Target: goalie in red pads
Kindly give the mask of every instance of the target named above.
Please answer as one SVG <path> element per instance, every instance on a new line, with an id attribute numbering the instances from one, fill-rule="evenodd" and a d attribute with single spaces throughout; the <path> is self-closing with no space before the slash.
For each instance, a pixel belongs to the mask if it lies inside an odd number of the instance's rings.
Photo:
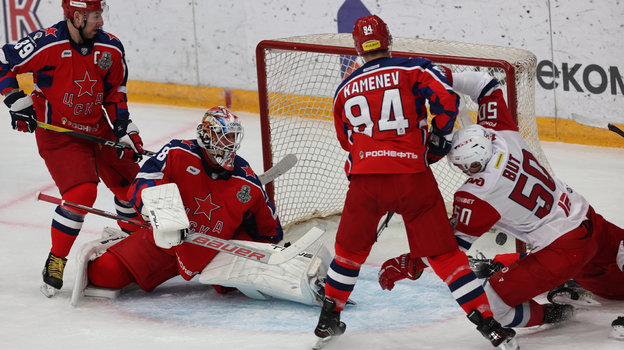
<path id="1" fill-rule="evenodd" d="M 283 237 L 282 228 L 274 207 L 270 202 L 258 178 L 247 162 L 236 154 L 243 136 L 243 128 L 238 118 L 224 107 L 215 107 L 207 111 L 197 129 L 197 139 L 187 140 L 172 140 L 155 155 L 146 161 L 133 183 L 129 195 L 137 211 L 150 217 L 150 211 L 168 202 L 169 217 L 161 222 L 151 222 L 154 229 L 141 229 L 111 247 L 100 257 L 88 264 L 88 279 L 92 285 L 119 289 L 135 281 L 143 290 L 149 291 L 172 277 L 180 275 L 187 280 L 200 273 L 219 252 L 214 250 L 182 242 L 184 235 L 188 230 L 229 240 L 234 239 L 273 243 L 281 241 Z M 161 189 L 163 184 L 176 184 L 179 201 L 170 201 L 176 194 L 168 190 L 157 191 L 147 200 L 142 199 L 142 193 L 147 189 Z"/>

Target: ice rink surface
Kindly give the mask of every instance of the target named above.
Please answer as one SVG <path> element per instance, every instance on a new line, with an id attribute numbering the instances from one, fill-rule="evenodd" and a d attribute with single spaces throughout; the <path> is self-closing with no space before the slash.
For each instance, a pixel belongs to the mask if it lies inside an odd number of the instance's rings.
<path id="1" fill-rule="evenodd" d="M 0 183 L 0 318 L 0 348 L 5 349 L 232 349 L 309 349 L 314 342 L 312 331 L 318 319 L 319 308 L 278 301 L 255 301 L 240 294 L 218 295 L 211 288 L 196 281 L 186 282 L 178 278 L 169 281 L 149 294 L 136 290 L 128 291 L 115 300 L 86 299 L 74 309 L 68 304 L 74 281 L 75 263 L 72 259 L 81 245 L 98 237 L 104 226 L 116 226 L 112 220 L 89 214 L 69 257 L 62 292 L 50 300 L 39 292 L 42 267 L 50 247 L 50 223 L 55 205 L 34 200 L 37 191 L 58 196 L 58 192 L 37 152 L 34 136 L 11 131 L 8 112 L 2 108 L 4 118 L 0 124 L 1 161 L 3 177 Z M 359 303 L 345 310 L 341 317 L 347 324 L 347 333 L 326 349 L 492 349 L 465 317 L 442 283 L 431 271 L 415 282 L 400 282 L 392 292 L 381 291 L 376 281 L 378 266 L 386 259 L 406 251 L 400 218 L 393 220 L 378 242 L 361 274 L 352 297 Z M 622 199 L 624 191 L 624 149 L 617 149 L 543 142 L 542 146 L 556 175 L 585 196 L 598 212 L 617 225 L 624 226 Z M 607 338 L 611 322 L 619 315 L 624 315 L 624 303 L 597 298 L 603 305 L 594 309 L 580 310 L 572 320 L 553 328 L 520 329 L 517 338 L 522 349 L 624 349 L 624 342 Z M 130 104 L 131 117 L 140 128 L 146 149 L 156 151 L 172 138 L 195 138 L 194 130 L 205 109 L 135 104 Z M 258 115 L 239 112 L 245 127 L 245 137 L 240 153 L 258 173 L 263 172 Z M 111 193 L 101 184 L 95 207 L 114 212 Z M 330 237 L 336 220 L 326 222 Z"/>

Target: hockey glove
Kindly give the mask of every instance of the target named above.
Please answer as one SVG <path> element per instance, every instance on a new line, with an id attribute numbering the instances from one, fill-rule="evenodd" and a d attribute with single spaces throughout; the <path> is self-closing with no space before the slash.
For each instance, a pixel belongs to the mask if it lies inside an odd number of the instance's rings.
<path id="1" fill-rule="evenodd" d="M 378 274 L 379 282 L 380 285 L 383 290 L 391 290 L 394 288 L 395 282 L 407 278 L 414 280 L 418 279 L 422 274 L 423 270 L 426 266 L 420 258 L 411 258 L 408 253 L 407 253 L 397 257 L 386 261 L 382 266 Z"/>
<path id="2" fill-rule="evenodd" d="M 445 133 L 438 129 L 432 121 L 430 133 L 428 138 L 427 143 L 429 150 L 427 154 L 427 161 L 432 164 L 443 158 L 451 149 L 451 133 Z"/>
<path id="3" fill-rule="evenodd" d="M 5 98 L 4 103 L 8 106 L 11 117 L 11 124 L 13 129 L 22 132 L 26 132 L 33 133 L 37 127 L 37 123 L 35 111 L 34 111 L 32 98 L 30 95 L 26 95 L 23 91 L 9 93 Z"/>
<path id="4" fill-rule="evenodd" d="M 491 259 L 482 258 L 482 259 L 477 258 L 473 258 L 469 256 L 469 260 L 470 266 L 478 278 L 489 278 L 505 266 L 500 262 L 495 262 Z"/>
<path id="5" fill-rule="evenodd" d="M 115 120 L 113 123 L 113 131 L 118 140 L 118 142 L 129 146 L 131 148 L 117 149 L 117 151 L 119 158 L 138 162 L 142 159 L 142 153 L 144 155 L 143 142 L 139 134 L 138 127 L 129 119 L 127 120 Z"/>

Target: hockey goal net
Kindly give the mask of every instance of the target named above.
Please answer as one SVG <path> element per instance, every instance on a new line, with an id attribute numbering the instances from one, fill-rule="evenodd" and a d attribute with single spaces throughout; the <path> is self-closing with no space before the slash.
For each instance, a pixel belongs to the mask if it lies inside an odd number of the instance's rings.
<path id="1" fill-rule="evenodd" d="M 354 50 L 351 34 L 319 34 L 259 42 L 256 50 L 264 168 L 268 169 L 288 153 L 295 153 L 299 160 L 296 166 L 267 187 L 267 192 L 275 204 L 284 226 L 313 218 L 339 214 L 342 209 L 348 185 L 344 170 L 346 155 L 337 141 L 333 125 L 332 104 L 336 88 L 346 75 L 363 63 Z M 539 143 L 534 107 L 536 57 L 529 51 L 513 48 L 411 38 L 393 38 L 392 56 L 415 56 L 424 57 L 457 71 L 473 71 L 486 70 L 502 83 L 510 109 L 522 134 L 541 162 L 550 169 Z M 433 170 L 446 203 L 452 203 L 453 193 L 466 180 L 465 175 L 452 169 L 445 159 L 433 165 Z M 476 120 L 477 106 L 468 96 L 462 96 L 459 116 L 456 125 L 456 129 Z"/>

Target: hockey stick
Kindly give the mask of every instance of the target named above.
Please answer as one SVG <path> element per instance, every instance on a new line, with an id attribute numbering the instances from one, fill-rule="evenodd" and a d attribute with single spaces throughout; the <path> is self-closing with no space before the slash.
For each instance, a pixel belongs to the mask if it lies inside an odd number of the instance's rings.
<path id="1" fill-rule="evenodd" d="M 73 130 L 62 127 L 41 122 L 37 121 L 38 126 L 44 129 L 61 133 L 91 141 L 97 143 L 116 148 L 125 149 L 132 149 L 132 147 L 128 145 L 110 140 L 87 134 L 83 133 Z M 144 155 L 151 156 L 155 154 L 153 151 L 144 150 Z"/>
<path id="2" fill-rule="evenodd" d="M 325 229 L 317 226 L 315 226 L 297 241 L 286 248 L 275 245 L 272 246 L 274 251 L 267 251 L 250 247 L 242 244 L 212 236 L 192 232 L 183 240 L 185 242 L 220 251 L 252 260 L 272 265 L 284 263 L 300 254 L 308 247 L 324 234 Z M 129 223 L 145 228 L 152 228 L 149 223 L 127 218 L 102 210 L 72 202 L 38 192 L 36 199 L 63 206 L 79 209 L 84 211 L 113 219 Z"/>
<path id="3" fill-rule="evenodd" d="M 35 198 L 38 200 L 44 201 L 63 206 L 70 207 L 113 219 L 143 227 L 150 228 L 149 223 L 137 220 L 134 220 L 101 210 L 76 203 L 66 201 L 59 198 L 44 194 L 38 191 Z M 297 160 L 296 156 L 293 154 L 288 154 L 266 172 L 258 176 L 263 186 L 264 185 L 272 181 L 283 174 L 290 169 L 296 164 Z"/>
<path id="4" fill-rule="evenodd" d="M 297 159 L 296 155 L 292 154 L 288 154 L 282 158 L 279 162 L 269 169 L 264 173 L 258 176 L 262 185 L 266 185 L 267 183 L 271 182 L 292 168 L 297 163 Z"/>
<path id="5" fill-rule="evenodd" d="M 609 130 L 616 133 L 624 138 L 624 131 L 619 128 L 611 123 L 598 121 L 598 120 L 591 119 L 576 113 L 571 114 L 573 120 L 578 123 L 582 125 L 594 127 Z"/>
<path id="6" fill-rule="evenodd" d="M 55 204 L 80 210 L 120 221 L 136 225 L 142 227 L 146 228 L 150 228 L 151 226 L 149 223 L 142 221 L 132 219 L 102 210 L 76 203 L 67 201 L 59 198 L 38 192 L 36 194 L 36 200 L 43 201 Z"/>
<path id="7" fill-rule="evenodd" d="M 192 233 L 185 238 L 184 242 L 190 243 L 209 248 L 214 250 L 221 251 L 237 256 L 256 261 L 270 265 L 279 265 L 301 254 L 307 248 L 315 242 L 325 233 L 325 229 L 319 226 L 314 226 L 305 234 L 294 243 L 286 247 L 276 245 L 272 245 L 273 252 L 254 248 L 228 240 L 224 240 L 219 238 L 198 233 Z"/>
<path id="8" fill-rule="evenodd" d="M 385 228 L 387 228 L 390 220 L 394 214 L 393 212 L 388 212 L 384 220 L 377 230 L 377 239 Z"/>

